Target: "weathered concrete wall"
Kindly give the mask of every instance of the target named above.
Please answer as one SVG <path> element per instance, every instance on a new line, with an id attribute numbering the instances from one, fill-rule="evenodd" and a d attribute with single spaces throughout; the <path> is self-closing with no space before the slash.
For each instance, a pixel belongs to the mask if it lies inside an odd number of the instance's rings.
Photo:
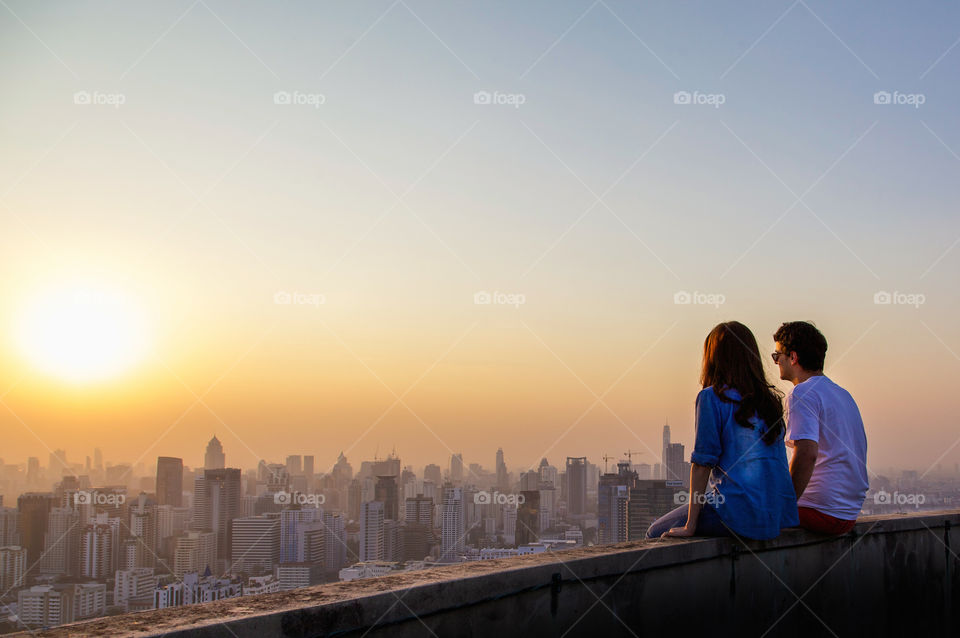
<path id="1" fill-rule="evenodd" d="M 730 539 L 643 542 L 440 568 L 371 580 L 336 584 L 277 594 L 229 600 L 207 605 L 126 615 L 36 633 L 43 636 L 112 635 L 164 635 L 179 638 L 301 638 L 325 636 L 385 637 L 426 636 L 594 636 L 598 635 L 683 636 L 702 631 L 725 637 L 736 630 L 746 636 L 900 636 L 921 631 L 953 636 L 960 630 L 953 616 L 960 598 L 958 578 L 959 510 L 910 516 L 872 517 L 862 520 L 850 535 L 828 539 L 794 529 L 769 542 L 741 542 Z"/>

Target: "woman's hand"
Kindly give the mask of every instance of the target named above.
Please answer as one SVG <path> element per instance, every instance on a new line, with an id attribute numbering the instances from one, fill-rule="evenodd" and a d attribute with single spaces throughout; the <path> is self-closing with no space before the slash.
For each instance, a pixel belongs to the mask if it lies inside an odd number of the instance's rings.
<path id="1" fill-rule="evenodd" d="M 683 538 L 695 536 L 695 529 L 690 529 L 685 526 L 683 527 L 678 527 L 672 528 L 663 534 L 662 537 L 668 537 Z"/>

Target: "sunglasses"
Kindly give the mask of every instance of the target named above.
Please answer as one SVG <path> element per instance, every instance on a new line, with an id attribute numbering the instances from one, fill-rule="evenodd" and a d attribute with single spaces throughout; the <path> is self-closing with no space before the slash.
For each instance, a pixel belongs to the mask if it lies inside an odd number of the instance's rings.
<path id="1" fill-rule="evenodd" d="M 774 363 L 778 363 L 781 356 L 788 356 L 788 353 L 784 352 L 774 351 L 776 352 L 771 353 L 772 358 L 774 362 Z"/>

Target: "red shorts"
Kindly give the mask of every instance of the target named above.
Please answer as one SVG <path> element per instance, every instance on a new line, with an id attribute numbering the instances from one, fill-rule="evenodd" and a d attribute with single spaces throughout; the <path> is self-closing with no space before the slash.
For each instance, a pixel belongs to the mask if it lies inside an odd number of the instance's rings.
<path id="1" fill-rule="evenodd" d="M 798 507 L 799 514 L 800 526 L 807 530 L 823 534 L 832 535 L 840 535 L 845 534 L 852 530 L 857 520 L 846 520 L 837 518 L 808 507 Z"/>

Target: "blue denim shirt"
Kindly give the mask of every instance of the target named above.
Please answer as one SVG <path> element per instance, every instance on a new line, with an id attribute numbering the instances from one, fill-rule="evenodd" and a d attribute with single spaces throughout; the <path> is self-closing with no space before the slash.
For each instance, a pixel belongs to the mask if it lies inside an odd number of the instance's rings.
<path id="1" fill-rule="evenodd" d="M 700 465 L 712 467 L 711 477 L 712 491 L 709 487 L 705 507 L 713 507 L 725 525 L 738 535 L 753 539 L 764 540 L 777 537 L 781 528 L 799 525 L 797 503 L 788 467 L 783 434 L 772 444 L 768 445 L 760 438 L 767 428 L 763 420 L 755 415 L 750 421 L 755 427 L 749 428 L 739 425 L 734 418 L 738 403 L 722 401 L 711 386 L 698 393 L 696 404 L 696 437 L 691 461 Z M 725 396 L 739 402 L 740 394 L 736 389 L 726 389 Z"/>

